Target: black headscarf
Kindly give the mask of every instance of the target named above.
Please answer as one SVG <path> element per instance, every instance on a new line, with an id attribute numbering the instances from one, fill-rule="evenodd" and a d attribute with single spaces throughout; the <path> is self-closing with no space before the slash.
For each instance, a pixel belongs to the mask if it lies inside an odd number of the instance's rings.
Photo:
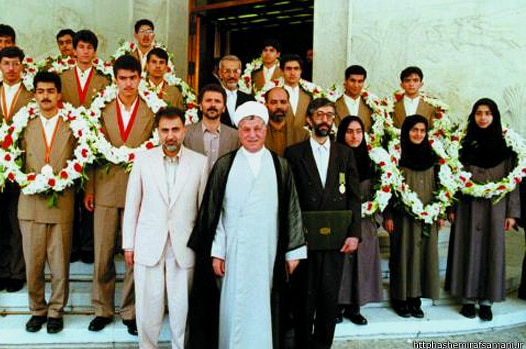
<path id="1" fill-rule="evenodd" d="M 509 157 L 512 153 L 511 149 L 507 146 L 502 133 L 501 117 L 496 103 L 492 100 L 488 98 L 481 98 L 474 105 L 468 119 L 468 125 L 466 134 L 461 143 L 460 160 L 464 165 L 473 165 L 478 167 L 487 168 L 494 167 Z M 485 129 L 479 127 L 475 120 L 475 115 L 478 107 L 482 105 L 487 106 L 491 111 L 493 118 L 492 123 Z"/>
<path id="2" fill-rule="evenodd" d="M 365 130 L 364 125 L 362 121 L 359 117 L 355 116 L 347 116 L 342 119 L 339 125 L 336 136 L 336 142 L 350 147 L 353 152 L 355 157 L 360 181 L 365 181 L 363 180 L 370 179 L 374 174 L 374 170 L 373 165 L 368 153 L 367 144 L 365 138 Z M 349 124 L 354 121 L 359 123 L 363 133 L 364 133 L 364 137 L 358 147 L 351 147 L 345 142 L 345 137 Z"/>
<path id="3" fill-rule="evenodd" d="M 423 171 L 428 169 L 436 163 L 436 156 L 430 145 L 428 138 L 428 122 L 426 118 L 420 115 L 412 115 L 406 117 L 401 128 L 401 156 L 399 165 L 417 171 Z M 425 125 L 426 135 L 423 141 L 419 144 L 412 143 L 409 137 L 409 131 L 418 123 L 422 123 Z"/>

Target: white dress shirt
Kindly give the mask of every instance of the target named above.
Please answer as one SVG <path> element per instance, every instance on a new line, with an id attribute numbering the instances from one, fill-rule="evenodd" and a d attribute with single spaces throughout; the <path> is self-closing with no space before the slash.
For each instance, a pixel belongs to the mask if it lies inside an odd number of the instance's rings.
<path id="1" fill-rule="evenodd" d="M 234 117 L 235 113 L 237 98 L 237 90 L 232 91 L 227 89 L 224 90 L 226 90 L 227 98 L 226 103 L 228 112 L 231 119 Z"/>
<path id="2" fill-rule="evenodd" d="M 406 116 L 412 115 L 416 114 L 418 105 L 420 100 L 420 96 L 418 96 L 414 98 L 410 98 L 405 95 L 403 99 L 404 103 L 404 107 L 406 112 Z"/>
<path id="3" fill-rule="evenodd" d="M 265 82 L 271 81 L 275 70 L 277 65 L 275 64 L 270 68 L 265 67 L 267 66 L 263 66 L 263 74 Z"/>
<path id="4" fill-rule="evenodd" d="M 122 120 L 124 128 L 125 129 L 127 129 L 129 122 L 130 122 L 133 110 L 135 109 L 136 103 L 138 103 L 138 96 L 135 100 L 131 105 L 129 110 L 126 110 L 124 105 L 117 96 L 117 102 L 119 105 Z"/>
<path id="5" fill-rule="evenodd" d="M 56 115 L 48 119 L 41 115 L 40 116 L 41 121 L 43 126 L 46 143 L 48 147 L 50 147 L 53 140 L 53 135 L 59 118 L 58 113 Z"/>
<path id="6" fill-rule="evenodd" d="M 20 80 L 18 83 L 14 84 L 11 86 L 8 85 L 4 82 L 2 85 L 3 95 L 4 93 L 6 105 L 4 106 L 2 103 L 2 107 L 5 111 L 9 112 L 14 101 L 14 98 L 17 92 L 20 87 L 22 82 Z M 0 99 L 0 102 L 3 103 L 3 99 Z"/>
<path id="7" fill-rule="evenodd" d="M 293 114 L 295 115 L 297 110 L 299 99 L 299 85 L 294 87 L 289 86 L 284 84 L 284 88 L 289 92 L 289 103 L 292 109 Z"/>
<path id="8" fill-rule="evenodd" d="M 78 66 L 75 69 L 80 83 L 81 89 L 84 90 L 89 76 L 93 67 L 90 67 L 83 72 L 82 71 Z"/>
<path id="9" fill-rule="evenodd" d="M 320 144 L 311 137 L 310 139 L 310 143 L 313 153 L 317 168 L 323 187 L 325 187 L 327 175 L 329 159 L 330 151 L 330 142 L 328 138 L 326 140 L 324 144 Z"/>
<path id="10" fill-rule="evenodd" d="M 350 114 L 348 115 L 358 116 L 358 113 L 360 101 L 361 97 L 359 95 L 358 98 L 354 99 L 349 96 L 344 94 L 344 101 Z"/>

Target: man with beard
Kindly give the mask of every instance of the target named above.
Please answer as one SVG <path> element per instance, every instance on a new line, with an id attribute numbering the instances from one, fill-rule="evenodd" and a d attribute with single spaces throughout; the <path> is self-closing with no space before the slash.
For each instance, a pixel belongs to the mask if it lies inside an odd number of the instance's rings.
<path id="1" fill-rule="evenodd" d="M 286 147 L 303 141 L 309 138 L 309 133 L 305 128 L 301 127 L 293 126 L 289 128 L 286 127 L 286 115 L 290 107 L 288 91 L 282 87 L 274 87 L 265 94 L 265 103 L 269 113 L 269 124 L 267 130 L 267 135 L 265 141 L 265 146 L 282 157 Z"/>
<path id="2" fill-rule="evenodd" d="M 219 77 L 226 92 L 226 107 L 225 111 L 221 117 L 221 122 L 231 127 L 235 127 L 231 119 L 231 118 L 235 113 L 236 108 L 240 105 L 248 101 L 254 100 L 253 96 L 245 93 L 238 90 L 238 84 L 241 72 L 241 68 L 242 66 L 241 61 L 237 56 L 229 55 L 222 58 L 219 63 Z"/>
<path id="3" fill-rule="evenodd" d="M 221 123 L 221 116 L 225 111 L 225 106 L 226 94 L 223 88 L 216 84 L 210 84 L 204 86 L 199 93 L 198 98 L 200 105 L 200 110 L 202 113 L 202 120 L 195 124 L 188 126 L 187 130 L 187 134 L 184 141 L 184 145 L 191 149 L 207 156 L 210 170 L 218 158 L 225 154 L 238 148 L 239 144 L 238 138 L 238 134 L 235 129 L 226 125 Z"/>
<path id="4" fill-rule="evenodd" d="M 302 212 L 328 211 L 320 219 L 327 221 L 334 217 L 335 211 L 352 211 L 351 223 L 344 229 L 341 245 L 336 248 L 317 249 L 314 244 L 308 244 L 308 258 L 306 263 L 301 263 L 297 271 L 291 278 L 293 292 L 297 297 L 294 305 L 295 337 L 297 348 L 330 348 L 333 340 L 338 310 L 338 297 L 344 257 L 357 249 L 361 233 L 361 204 L 359 190 L 359 179 L 353 152 L 346 146 L 330 141 L 329 134 L 335 118 L 335 104 L 325 98 L 319 98 L 312 101 L 308 107 L 306 121 L 313 131 L 310 139 L 287 148 L 284 153 L 291 166 L 298 192 Z M 337 228 L 330 226 L 319 230 L 334 228 L 333 234 Z M 310 230 L 309 223 L 305 223 L 306 228 Z"/>
<path id="5" fill-rule="evenodd" d="M 169 106 L 184 110 L 185 108 L 183 98 L 181 92 L 178 87 L 172 85 L 168 85 L 163 76 L 168 72 L 168 62 L 169 58 L 167 52 L 163 49 L 155 46 L 147 55 L 146 71 L 147 73 L 147 86 L 155 91 L 159 98 L 163 99 L 167 104 Z"/>

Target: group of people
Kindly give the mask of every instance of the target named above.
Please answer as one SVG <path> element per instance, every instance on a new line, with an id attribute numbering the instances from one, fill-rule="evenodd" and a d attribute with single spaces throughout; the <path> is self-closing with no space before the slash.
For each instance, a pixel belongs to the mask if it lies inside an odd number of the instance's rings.
<path id="1" fill-rule="evenodd" d="M 70 260 L 94 263 L 92 299 L 95 315 L 87 329 L 101 332 L 115 316 L 115 253 L 122 248 L 126 266 L 119 314 L 131 335 L 139 335 L 140 348 L 158 348 L 158 340 L 166 308 L 169 314 L 172 348 L 284 348 L 292 344 L 298 348 L 331 348 L 336 324 L 345 317 L 357 325 L 368 324 L 359 307 L 369 302 L 382 301 L 382 283 L 377 232 L 381 223 L 390 236 L 390 300 L 394 311 L 402 317 L 424 318 L 420 298 L 438 299 L 439 289 L 438 233 L 446 216 L 428 224 L 414 216 L 395 194 L 385 211 L 362 216 L 362 203 L 370 200 L 379 183 L 378 168 L 370 158 L 366 137 L 375 122 L 375 111 L 363 89 L 368 74 L 362 66 L 352 65 L 345 70 L 344 92 L 335 102 L 302 89 L 302 59 L 296 55 L 281 55 L 279 42 L 270 39 L 262 44 L 261 66 L 250 74 L 250 93 L 239 91 L 242 62 L 231 54 L 220 59 L 217 81 L 203 86 L 197 94 L 201 121 L 188 125 L 181 91 L 163 80 L 170 60 L 166 51 L 154 44 L 154 23 L 142 19 L 135 24 L 136 50 L 115 60 L 112 71 L 118 95 L 100 109 L 101 133 L 113 149 L 141 147 L 155 133 L 161 146 L 139 152 L 123 166 L 103 157 L 85 170 L 87 180 L 81 192 L 70 186 L 58 193 L 37 193 L 28 193 L 7 175 L 0 202 L 3 227 L 0 257 L 0 288 L 16 293 L 27 283 L 31 315 L 25 330 L 37 333 L 46 322 L 48 334 L 63 330 L 63 312 L 68 300 Z M 33 97 L 37 106 L 14 145 L 0 138 L 3 154 L 16 147 L 22 151 L 21 166 L 24 173 L 59 173 L 75 155 L 78 141 L 62 105 L 90 108 L 96 93 L 113 82 L 93 68 L 99 40 L 91 30 L 59 31 L 56 39 L 62 54 L 75 58 L 75 67 L 58 74 L 42 70 L 35 75 L 31 92 L 22 83 L 24 53 L 16 44 L 13 28 L 0 24 L 1 123 L 10 126 Z M 479 317 L 489 322 L 492 318 L 491 304 L 505 299 L 504 232 L 519 223 L 520 208 L 518 187 L 499 201 L 461 194 L 446 215 L 452 225 L 445 289 L 462 300 L 461 314 L 469 318 Z M 423 74 L 419 67 L 407 67 L 400 76 L 403 95 L 394 104 L 389 116 L 400 131 L 400 158 L 398 165 L 406 183 L 424 204 L 431 202 L 440 180 L 437 168 L 439 163 L 428 138 L 438 111 L 421 97 Z M 517 156 L 504 140 L 498 106 L 485 97 L 474 104 L 461 146 L 460 161 L 476 183 L 499 181 L 514 168 Z M 138 93 L 143 69 L 148 88 L 168 105 L 154 112 Z M 50 300 L 45 299 L 44 265 L 48 262 L 52 276 Z M 256 102 L 256 93 L 278 78 L 283 82 L 265 90 L 264 103 Z M 524 276 L 519 296 L 526 299 Z"/>

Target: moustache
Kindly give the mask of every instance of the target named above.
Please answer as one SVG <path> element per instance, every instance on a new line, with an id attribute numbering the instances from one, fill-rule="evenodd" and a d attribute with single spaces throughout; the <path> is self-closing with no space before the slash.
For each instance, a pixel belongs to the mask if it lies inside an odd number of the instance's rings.
<path id="1" fill-rule="evenodd" d="M 46 102 L 50 103 L 52 101 L 48 99 L 44 99 L 40 102 L 45 103 Z"/>

